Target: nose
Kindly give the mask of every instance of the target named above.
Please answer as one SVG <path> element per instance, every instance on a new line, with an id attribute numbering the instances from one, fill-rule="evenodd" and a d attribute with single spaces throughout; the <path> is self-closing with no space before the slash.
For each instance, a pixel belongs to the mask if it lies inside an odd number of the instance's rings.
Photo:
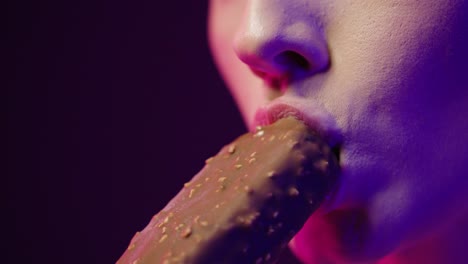
<path id="1" fill-rule="evenodd" d="M 248 65 L 254 73 L 266 80 L 288 80 L 288 82 L 308 77 L 327 68 L 329 64 L 328 48 L 318 20 L 312 9 L 306 5 L 297 4 L 298 0 L 248 0 L 243 19 L 239 27 L 234 40 L 234 49 L 239 59 Z"/>

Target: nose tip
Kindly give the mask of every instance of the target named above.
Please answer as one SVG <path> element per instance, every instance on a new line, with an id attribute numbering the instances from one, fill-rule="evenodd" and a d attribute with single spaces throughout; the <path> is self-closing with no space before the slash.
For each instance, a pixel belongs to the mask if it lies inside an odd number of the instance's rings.
<path id="1" fill-rule="evenodd" d="M 286 76 L 290 79 L 295 79 L 304 78 L 312 75 L 327 68 L 329 63 L 329 58 L 327 45 L 325 39 L 320 30 L 313 21 L 305 21 L 299 18 L 295 21 L 293 15 L 288 15 L 288 19 L 284 19 L 281 15 L 270 14 L 270 15 L 263 13 L 257 14 L 253 11 L 245 20 L 243 24 L 238 31 L 234 43 L 234 49 L 239 59 L 249 66 L 254 72 L 261 77 L 266 76 L 276 78 L 282 78 Z M 284 14 L 288 12 L 283 10 L 280 14 Z M 261 8 L 256 11 L 261 12 Z"/>

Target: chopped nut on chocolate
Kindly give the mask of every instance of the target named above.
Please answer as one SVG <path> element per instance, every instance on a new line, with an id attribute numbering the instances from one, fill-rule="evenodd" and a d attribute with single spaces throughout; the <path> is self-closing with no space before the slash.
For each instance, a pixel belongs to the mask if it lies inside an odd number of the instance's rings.
<path id="1" fill-rule="evenodd" d="M 228 177 L 220 177 L 218 180 L 218 182 L 222 182 L 220 183 L 224 182 L 227 178 Z"/>
<path id="2" fill-rule="evenodd" d="M 186 238 L 188 238 L 192 233 L 192 229 L 189 227 L 188 227 L 185 229 L 184 230 L 181 235 L 181 237 Z"/>
<path id="3" fill-rule="evenodd" d="M 166 234 L 165 234 L 160 238 L 159 243 L 161 243 L 165 240 L 167 240 L 165 239 L 169 236 Z"/>
<path id="4" fill-rule="evenodd" d="M 288 194 L 291 196 L 298 196 L 299 194 L 299 190 L 298 192 L 297 188 L 293 187 L 290 187 L 288 190 Z"/>
<path id="5" fill-rule="evenodd" d="M 233 154 L 235 152 L 236 148 L 234 144 L 232 145 L 230 145 L 228 149 L 228 153 Z"/>

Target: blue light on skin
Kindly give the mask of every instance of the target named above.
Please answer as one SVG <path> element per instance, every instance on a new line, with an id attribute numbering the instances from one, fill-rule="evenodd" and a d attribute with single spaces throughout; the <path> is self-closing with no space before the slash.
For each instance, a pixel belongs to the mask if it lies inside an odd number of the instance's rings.
<path id="1" fill-rule="evenodd" d="M 465 116 L 468 111 L 468 77 L 466 64 L 468 55 L 468 1 L 454 0 L 357 0 L 210 0 L 209 21 L 209 41 L 214 59 L 248 126 L 254 128 L 258 111 L 267 112 L 270 106 L 279 103 L 298 109 L 311 123 L 324 131 L 334 131 L 340 135 L 340 160 L 343 171 L 339 187 L 317 214 L 313 215 L 291 244 L 293 251 L 306 263 L 374 263 L 385 264 L 408 263 L 465 263 L 468 240 L 468 215 L 467 211 L 468 189 L 467 173 L 468 149 L 463 147 L 468 140 L 468 123 Z M 353 231 L 358 239 L 349 239 Z"/>

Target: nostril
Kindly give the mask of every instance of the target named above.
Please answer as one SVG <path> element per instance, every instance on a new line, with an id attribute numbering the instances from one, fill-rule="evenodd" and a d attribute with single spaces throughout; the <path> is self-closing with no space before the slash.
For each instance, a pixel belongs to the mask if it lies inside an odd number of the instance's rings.
<path id="1" fill-rule="evenodd" d="M 310 64 L 305 57 L 296 52 L 292 51 L 284 51 L 273 58 L 274 62 L 278 64 L 282 67 L 286 68 L 287 71 L 302 70 L 309 70 L 311 65 Z"/>

